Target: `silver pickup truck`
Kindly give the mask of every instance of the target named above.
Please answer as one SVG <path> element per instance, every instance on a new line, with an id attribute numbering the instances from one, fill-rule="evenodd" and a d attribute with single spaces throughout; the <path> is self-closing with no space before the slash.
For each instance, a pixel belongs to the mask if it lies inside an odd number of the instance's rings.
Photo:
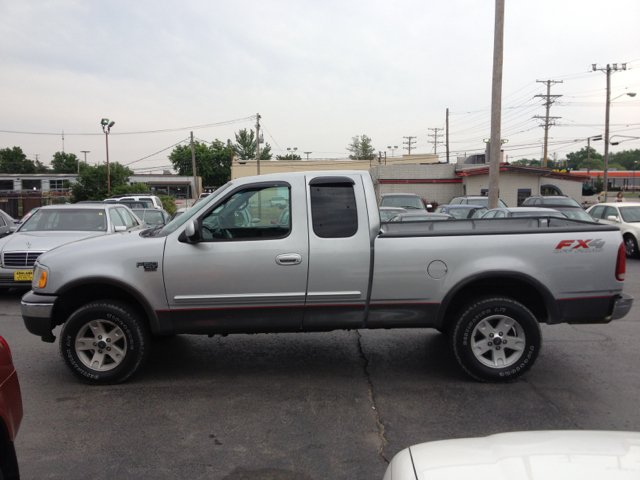
<path id="1" fill-rule="evenodd" d="M 53 329 L 61 324 L 60 348 L 64 362 L 76 377 L 92 385 L 122 382 L 136 372 L 149 353 L 151 337 L 178 334 L 211 334 L 328 331 L 338 329 L 433 328 L 448 335 L 460 366 L 474 378 L 484 381 L 506 381 L 519 377 L 532 366 L 541 349 L 540 323 L 605 323 L 628 314 L 633 299 L 622 292 L 625 269 L 625 249 L 618 227 L 550 217 L 403 223 L 381 223 L 373 184 L 367 172 L 344 172 L 308 172 L 243 178 L 228 183 L 169 224 L 132 235 L 118 234 L 80 241 L 45 253 L 36 262 L 31 291 L 22 298 L 22 315 L 27 329 L 47 342 L 54 342 Z"/>

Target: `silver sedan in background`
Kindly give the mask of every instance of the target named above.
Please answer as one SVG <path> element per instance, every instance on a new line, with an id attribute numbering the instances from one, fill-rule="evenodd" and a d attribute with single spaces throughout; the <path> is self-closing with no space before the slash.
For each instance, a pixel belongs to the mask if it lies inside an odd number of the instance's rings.
<path id="1" fill-rule="evenodd" d="M 129 232 L 146 228 L 126 206 L 115 204 L 69 204 L 40 207 L 12 234 L 0 239 L 0 291 L 13 287 L 30 287 L 33 274 L 33 267 L 36 260 L 42 253 L 65 244 L 93 237 L 120 232 Z"/>

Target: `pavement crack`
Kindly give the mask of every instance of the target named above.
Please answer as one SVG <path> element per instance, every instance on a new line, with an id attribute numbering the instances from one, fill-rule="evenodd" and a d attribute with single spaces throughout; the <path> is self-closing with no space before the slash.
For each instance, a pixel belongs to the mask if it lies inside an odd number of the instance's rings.
<path id="1" fill-rule="evenodd" d="M 568 421 L 576 428 L 580 430 L 584 429 L 576 423 L 570 416 L 561 409 L 555 403 L 540 392 L 534 384 L 530 382 L 525 378 L 523 379 L 531 388 L 536 395 L 544 401 L 551 405 L 558 413 Z"/>
<path id="2" fill-rule="evenodd" d="M 388 465 L 389 461 L 384 454 L 384 448 L 388 445 L 388 441 L 385 435 L 385 425 L 382 423 L 379 410 L 376 401 L 375 391 L 369 370 L 369 361 L 364 352 L 362 345 L 362 337 L 359 330 L 355 330 L 357 336 L 359 353 L 364 365 L 364 371 L 368 388 L 369 397 L 372 408 L 375 413 L 375 417 L 378 434 L 381 444 L 378 455 L 383 462 Z"/>

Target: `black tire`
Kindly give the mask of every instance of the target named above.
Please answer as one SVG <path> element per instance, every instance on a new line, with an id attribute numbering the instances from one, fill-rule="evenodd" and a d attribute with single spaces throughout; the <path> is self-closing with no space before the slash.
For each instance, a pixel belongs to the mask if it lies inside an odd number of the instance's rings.
<path id="1" fill-rule="evenodd" d="M 485 297 L 475 301 L 459 315 L 452 326 L 451 341 L 456 358 L 464 370 L 475 379 L 486 382 L 500 382 L 511 381 L 521 376 L 532 367 L 539 353 L 542 341 L 539 324 L 535 317 L 525 306 L 514 300 L 503 297 Z"/>
<path id="2" fill-rule="evenodd" d="M 149 329 L 136 310 L 124 303 L 113 300 L 99 300 L 85 305 L 74 312 L 63 326 L 60 337 L 60 350 L 64 363 L 76 377 L 85 383 L 97 385 L 115 384 L 125 381 L 139 369 L 148 355 L 151 343 Z"/>
<path id="3" fill-rule="evenodd" d="M 625 253 L 628 258 L 637 258 L 640 256 L 640 252 L 638 250 L 638 244 L 636 238 L 632 234 L 628 234 L 624 236 L 625 248 Z"/>

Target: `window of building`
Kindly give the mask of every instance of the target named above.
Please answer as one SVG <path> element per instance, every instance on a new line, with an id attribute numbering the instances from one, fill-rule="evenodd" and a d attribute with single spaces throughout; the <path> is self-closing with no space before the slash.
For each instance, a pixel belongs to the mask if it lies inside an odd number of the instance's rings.
<path id="1" fill-rule="evenodd" d="M 310 181 L 312 221 L 314 233 L 320 238 L 343 238 L 350 237 L 356 234 L 358 225 L 355 197 L 352 180 L 345 177 L 327 177 L 326 180 L 321 177 Z"/>
<path id="2" fill-rule="evenodd" d="M 0 190 L 7 190 L 12 191 L 14 188 L 14 181 L 12 180 L 0 180 Z"/>
<path id="3" fill-rule="evenodd" d="M 525 200 L 531 196 L 531 189 L 518 189 L 517 196 L 517 206 L 521 206 Z"/>
<path id="4" fill-rule="evenodd" d="M 56 190 L 56 191 L 60 190 L 64 190 L 64 184 L 65 180 L 57 179 L 53 179 L 49 180 L 50 190 Z"/>
<path id="5" fill-rule="evenodd" d="M 41 190 L 41 180 L 30 180 L 24 179 L 26 180 L 22 180 L 22 190 Z"/>

